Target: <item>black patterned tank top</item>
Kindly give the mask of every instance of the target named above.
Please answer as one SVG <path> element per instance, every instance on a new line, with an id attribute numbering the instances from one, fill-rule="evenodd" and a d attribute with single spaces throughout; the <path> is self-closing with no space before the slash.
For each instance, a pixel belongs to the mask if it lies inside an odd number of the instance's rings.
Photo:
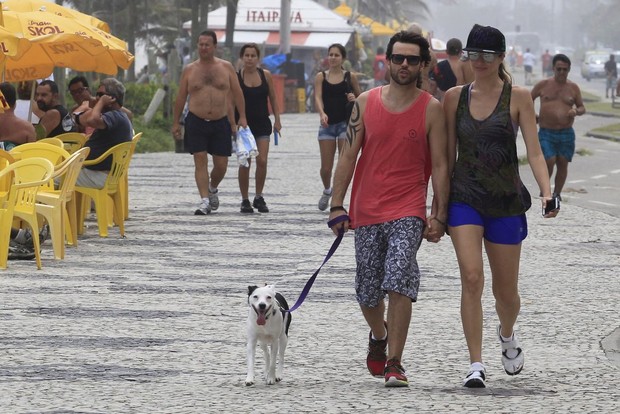
<path id="1" fill-rule="evenodd" d="M 495 217 L 520 215 L 531 207 L 531 196 L 520 179 L 516 143 L 516 127 L 510 116 L 510 105 L 512 86 L 506 81 L 496 107 L 490 116 L 481 121 L 474 119 L 469 110 L 471 84 L 463 86 L 457 108 L 456 121 L 458 144 L 458 156 L 451 181 L 450 201 L 466 203 L 484 215 Z"/>

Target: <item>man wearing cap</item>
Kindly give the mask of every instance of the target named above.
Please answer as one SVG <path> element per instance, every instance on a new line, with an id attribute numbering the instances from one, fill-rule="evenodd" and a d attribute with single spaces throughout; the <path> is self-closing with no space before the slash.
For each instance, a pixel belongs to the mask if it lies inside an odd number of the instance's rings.
<path id="1" fill-rule="evenodd" d="M 549 177 L 553 175 L 553 168 L 557 166 L 553 194 L 561 199 L 561 193 L 567 177 L 568 163 L 572 161 L 575 149 L 575 133 L 572 126 L 576 116 L 583 115 L 586 111 L 582 98 L 579 86 L 567 78 L 571 67 L 571 60 L 565 54 L 557 54 L 552 58 L 553 77 L 538 82 L 531 91 L 532 99 L 540 98 L 539 127 L 539 136 L 540 144 L 544 154 L 548 169 Z"/>
<path id="2" fill-rule="evenodd" d="M 451 169 L 450 199 L 448 209 L 448 229 L 456 254 L 461 276 L 461 319 L 469 354 L 469 368 L 462 385 L 469 388 L 481 388 L 486 386 L 486 369 L 482 359 L 483 308 L 482 297 L 485 282 L 483 248 L 486 254 L 491 272 L 495 307 L 499 321 L 495 336 L 501 344 L 501 359 L 504 370 L 508 375 L 518 375 L 524 366 L 524 353 L 513 330 L 521 307 L 518 286 L 519 265 L 522 241 L 527 237 L 527 221 L 525 213 L 531 206 L 531 196 L 520 179 L 516 144 L 517 130 L 521 129 L 527 152 L 527 158 L 543 198 L 541 202 L 543 209 L 551 198 L 548 172 L 538 140 L 534 107 L 529 89 L 512 85 L 512 80 L 504 65 L 506 47 L 504 35 L 495 27 L 475 25 L 469 35 L 466 48 L 475 79 L 471 84 L 452 88 L 445 94 L 443 105 L 447 122 L 449 161 Z M 555 208 L 544 217 L 553 217 L 558 213 Z"/>

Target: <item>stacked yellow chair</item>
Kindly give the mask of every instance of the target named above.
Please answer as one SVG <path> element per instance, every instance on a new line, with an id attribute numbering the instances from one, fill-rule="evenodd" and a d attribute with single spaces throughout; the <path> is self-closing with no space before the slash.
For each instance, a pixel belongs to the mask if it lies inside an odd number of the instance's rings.
<path id="1" fill-rule="evenodd" d="M 114 220 L 119 227 L 121 237 L 124 237 L 125 232 L 124 227 L 124 216 L 121 192 L 121 183 L 124 177 L 127 173 L 128 167 L 131 157 L 131 151 L 132 141 L 116 145 L 97 158 L 92 160 L 88 160 L 83 163 L 84 167 L 97 164 L 101 162 L 108 157 L 112 155 L 112 166 L 109 173 L 103 188 L 99 189 L 93 188 L 76 186 L 75 191 L 79 194 L 77 209 L 78 234 L 83 234 L 85 217 L 87 209 L 87 201 L 90 197 L 94 201 L 97 218 L 98 229 L 100 237 L 107 237 L 109 220 L 108 205 L 110 199 L 112 203 Z"/>
<path id="2" fill-rule="evenodd" d="M 41 269 L 39 230 L 36 208 L 35 209 L 36 195 L 41 186 L 45 184 L 50 180 L 54 167 L 49 160 L 35 157 L 14 162 L 0 171 L 0 179 L 8 175 L 12 175 L 11 185 L 6 196 L 0 206 L 0 269 L 7 269 L 7 264 L 11 227 L 15 217 L 30 225 L 36 258 L 37 268 Z"/>
<path id="3" fill-rule="evenodd" d="M 86 135 L 82 133 L 78 132 L 70 132 L 58 135 L 55 137 L 63 142 L 64 148 L 67 151 L 72 154 L 83 147 L 87 139 Z"/>
<path id="4" fill-rule="evenodd" d="M 51 137 L 49 138 L 45 138 L 35 141 L 38 143 L 45 143 L 53 145 L 59 147 L 63 147 L 63 141 L 55 137 Z"/>
<path id="5" fill-rule="evenodd" d="M 56 167 L 52 177 L 55 180 L 60 179 L 61 181 L 57 190 L 49 191 L 39 191 L 36 197 L 36 211 L 46 219 L 49 224 L 55 259 L 64 259 L 65 253 L 65 238 L 69 239 L 69 243 L 75 246 L 77 245 L 77 224 L 75 198 L 73 194 L 77 178 L 91 148 L 86 147 L 81 149 L 76 152 L 68 159 Z"/>
<path id="6" fill-rule="evenodd" d="M 36 157 L 44 158 L 50 161 L 53 165 L 57 165 L 70 157 L 70 155 L 62 146 L 62 141 L 58 140 L 61 144 L 59 146 L 43 142 L 30 142 L 14 147 L 10 152 L 15 158 L 21 160 Z M 50 180 L 46 187 L 49 191 L 54 189 L 53 180 Z"/>
<path id="7" fill-rule="evenodd" d="M 4 150 L 0 149 L 0 170 L 2 170 L 15 161 L 14 157 L 8 152 Z M 12 177 L 9 175 L 5 175 L 0 181 L 0 201 L 6 195 L 10 186 L 11 181 Z"/>
<path id="8" fill-rule="evenodd" d="M 121 194 L 122 198 L 123 206 L 124 219 L 127 220 L 129 216 L 129 195 L 128 176 L 128 172 L 124 177 L 122 183 Z M 143 133 L 142 132 L 135 134 L 132 140 L 132 145 L 130 154 L 130 158 L 133 158 L 135 151 L 137 145 Z"/>

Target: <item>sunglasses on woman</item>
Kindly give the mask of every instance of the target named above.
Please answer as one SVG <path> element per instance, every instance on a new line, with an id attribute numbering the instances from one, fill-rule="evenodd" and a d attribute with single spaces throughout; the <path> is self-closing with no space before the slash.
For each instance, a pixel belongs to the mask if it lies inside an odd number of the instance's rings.
<path id="1" fill-rule="evenodd" d="M 414 66 L 418 65 L 421 61 L 421 57 L 418 55 L 410 55 L 396 54 L 392 54 L 390 58 L 391 62 L 394 64 L 398 65 L 402 64 L 405 60 L 406 59 L 408 63 L 408 65 Z"/>
<path id="2" fill-rule="evenodd" d="M 476 52 L 470 51 L 466 53 L 468 54 L 467 55 L 470 60 L 475 61 L 481 58 L 481 56 L 483 60 L 488 63 L 492 63 L 495 59 L 498 54 L 489 52 Z"/>

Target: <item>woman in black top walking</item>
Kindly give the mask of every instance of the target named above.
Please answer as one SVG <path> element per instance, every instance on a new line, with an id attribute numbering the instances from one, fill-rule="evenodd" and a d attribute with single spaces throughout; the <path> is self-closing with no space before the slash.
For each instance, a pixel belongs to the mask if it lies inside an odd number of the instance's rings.
<path id="1" fill-rule="evenodd" d="M 492 286 L 499 323 L 496 334 L 501 346 L 503 368 L 508 375 L 518 375 L 524 365 L 524 354 L 514 333 L 514 326 L 520 310 L 520 298 L 518 290 L 518 276 L 522 240 L 527 236 L 527 223 L 525 213 L 531 206 L 531 197 L 520 178 L 516 145 L 517 131 L 521 129 L 527 152 L 527 158 L 542 195 L 541 205 L 544 209 L 551 198 L 550 183 L 545 161 L 538 140 L 534 107 L 529 90 L 511 85 L 512 81 L 503 64 L 506 49 L 504 34 L 492 27 L 475 25 L 468 38 L 466 49 L 474 75 L 473 83 L 448 89 L 443 101 L 448 133 L 450 169 L 452 173 L 447 225 L 456 254 L 461 274 L 461 318 L 470 358 L 470 368 L 462 383 L 466 387 L 485 387 L 486 371 L 482 361 L 482 343 L 483 317 L 481 300 L 484 286 L 482 247 L 485 249 L 492 276 Z M 551 218 L 557 214 L 556 210 L 544 215 Z"/>
<path id="2" fill-rule="evenodd" d="M 259 154 L 256 158 L 255 185 L 255 197 L 251 205 L 249 199 L 249 179 L 251 162 L 249 158 L 250 167 L 239 166 L 238 178 L 242 201 L 240 211 L 244 213 L 254 213 L 253 207 L 263 213 L 270 212 L 263 197 L 263 191 L 266 178 L 270 136 L 273 131 L 279 133 L 281 129 L 280 116 L 280 110 L 275 95 L 271 73 L 267 70 L 259 67 L 260 52 L 258 46 L 254 43 L 248 43 L 241 48 L 240 55 L 243 62 L 243 66 L 238 73 L 239 82 L 244 95 L 247 121 L 256 141 Z M 273 128 L 269 116 L 268 102 L 270 102 L 274 117 Z"/>
<path id="3" fill-rule="evenodd" d="M 346 110 L 347 102 L 353 102 L 361 92 L 356 75 L 343 69 L 343 62 L 346 57 L 346 49 L 340 44 L 331 44 L 328 49 L 328 56 L 329 70 L 317 73 L 315 80 L 315 106 L 320 115 L 320 125 L 318 137 L 321 159 L 320 175 L 324 188 L 318 204 L 319 210 L 326 210 L 331 194 L 331 179 L 335 153 L 338 147 L 339 154 L 343 146 L 348 122 Z"/>

